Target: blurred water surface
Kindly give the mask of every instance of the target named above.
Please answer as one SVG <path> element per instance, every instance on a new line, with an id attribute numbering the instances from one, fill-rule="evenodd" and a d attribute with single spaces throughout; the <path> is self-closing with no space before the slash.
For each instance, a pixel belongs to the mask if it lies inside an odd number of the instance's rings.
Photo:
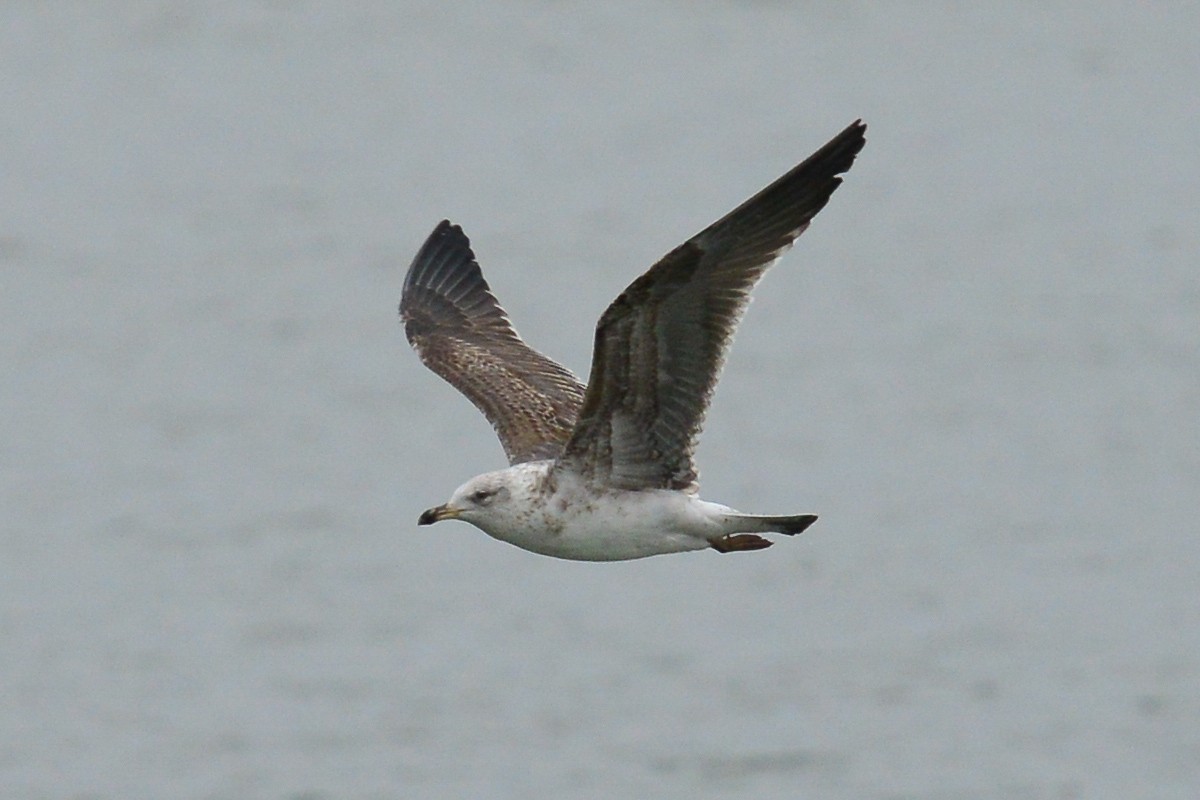
<path id="1" fill-rule="evenodd" d="M 1195 798 L 1200 787 L 1200 557 L 1194 510 L 1200 491 L 1200 174 L 1197 12 L 1117 3 L 971 6 L 742 3 L 489 3 L 9 3 L 0 8 L 0 277 L 0 536 L 0 793 L 7 798 L 769 798 Z M 659 256 L 769 182 L 860 115 L 869 122 L 868 146 L 832 203 L 758 291 L 717 394 L 700 452 L 705 497 L 755 511 L 820 513 L 812 531 L 761 554 L 693 554 L 608 565 L 560 563 L 501 544 L 462 524 L 416 529 L 416 514 L 503 457 L 483 418 L 408 352 L 394 313 L 403 270 L 440 217 L 464 224 L 496 292 L 527 339 L 586 376 L 593 321 L 617 292 Z"/>

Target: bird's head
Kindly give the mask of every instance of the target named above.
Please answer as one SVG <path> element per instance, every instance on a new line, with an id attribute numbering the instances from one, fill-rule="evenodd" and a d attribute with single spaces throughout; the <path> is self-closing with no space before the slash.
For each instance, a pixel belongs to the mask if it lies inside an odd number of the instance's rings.
<path id="1" fill-rule="evenodd" d="M 478 525 L 479 520 L 489 513 L 493 513 L 510 499 L 511 491 L 501 474 L 489 473 L 471 479 L 456 490 L 447 503 L 426 510 L 419 517 L 418 524 L 427 525 L 446 519 L 460 519 Z"/>

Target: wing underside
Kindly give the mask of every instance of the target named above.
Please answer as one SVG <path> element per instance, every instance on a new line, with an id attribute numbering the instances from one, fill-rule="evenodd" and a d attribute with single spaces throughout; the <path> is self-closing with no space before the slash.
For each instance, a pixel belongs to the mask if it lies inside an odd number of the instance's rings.
<path id="1" fill-rule="evenodd" d="M 730 341 L 756 282 L 805 229 L 830 198 L 864 144 L 865 125 L 858 120 L 813 155 L 720 220 L 672 251 L 634 282 L 605 311 L 596 328 L 591 374 L 576 425 L 563 454 L 562 465 L 590 476 L 596 482 L 628 489 L 660 488 L 691 489 L 697 482 L 693 451 Z"/>

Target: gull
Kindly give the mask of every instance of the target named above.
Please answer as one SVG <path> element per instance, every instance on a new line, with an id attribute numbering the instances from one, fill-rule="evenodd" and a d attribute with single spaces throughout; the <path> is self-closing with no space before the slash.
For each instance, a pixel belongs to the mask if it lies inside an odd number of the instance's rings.
<path id="1" fill-rule="evenodd" d="M 700 498 L 693 452 L 730 342 L 755 285 L 826 204 L 864 144 L 865 126 L 860 119 L 759 193 L 675 249 L 629 285 L 605 311 L 596 326 L 591 370 L 586 387 L 567 369 L 528 346 L 517 333 L 484 278 L 462 228 L 442 220 L 419 250 L 406 275 L 399 309 L 407 339 L 425 365 L 464 394 L 493 425 L 510 466 L 473 477 L 453 492 L 448 501 L 419 515 L 420 526 L 454 518 L 468 522 L 494 538 L 545 556 L 584 561 L 617 561 L 706 548 L 723 553 L 764 549 L 773 543 L 760 533 L 799 534 L 817 519 L 811 514 L 777 516 L 748 514 Z"/>

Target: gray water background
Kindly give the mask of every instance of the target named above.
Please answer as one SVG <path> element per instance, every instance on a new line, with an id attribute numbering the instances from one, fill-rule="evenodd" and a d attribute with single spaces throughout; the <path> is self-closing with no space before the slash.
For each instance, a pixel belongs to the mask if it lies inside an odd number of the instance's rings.
<path id="1" fill-rule="evenodd" d="M 0 796 L 19 800 L 177 798 L 1179 798 L 1200 797 L 1200 236 L 1200 12 L 1184 4 L 548 3 L 48 3 L 0 5 L 0 351 Z M 753 511 L 820 513 L 811 531 L 760 554 L 699 553 L 600 566 L 528 555 L 454 522 L 418 530 L 415 516 L 471 475 L 504 463 L 487 423 L 408 351 L 394 312 L 403 273 L 421 240 L 442 216 L 465 225 L 494 288 L 527 340 L 586 375 L 593 323 L 610 299 L 656 258 L 766 184 L 860 115 L 870 124 L 868 146 L 828 208 L 761 286 L 735 344 L 699 450 L 704 496 Z"/>

